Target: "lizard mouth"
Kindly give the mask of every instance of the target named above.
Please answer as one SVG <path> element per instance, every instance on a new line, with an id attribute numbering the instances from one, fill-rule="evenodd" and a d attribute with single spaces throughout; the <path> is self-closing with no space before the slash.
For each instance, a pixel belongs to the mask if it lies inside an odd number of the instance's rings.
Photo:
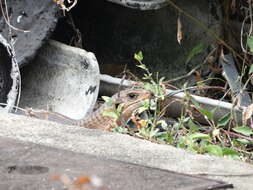
<path id="1" fill-rule="evenodd" d="M 131 117 L 132 115 L 136 113 L 136 112 L 140 107 L 144 106 L 143 102 L 147 100 L 150 100 L 150 98 L 147 98 L 140 100 L 136 102 L 134 102 L 130 104 L 129 104 L 125 107 L 124 108 L 121 114 L 123 119 L 126 121 L 128 121 Z"/>

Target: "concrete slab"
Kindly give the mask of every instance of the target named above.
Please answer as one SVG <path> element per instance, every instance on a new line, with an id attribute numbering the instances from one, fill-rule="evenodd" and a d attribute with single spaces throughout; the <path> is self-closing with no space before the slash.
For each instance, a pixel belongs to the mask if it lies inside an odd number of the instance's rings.
<path id="1" fill-rule="evenodd" d="M 73 126 L 65 126 L 50 122 L 44 121 L 8 114 L 4 114 L 0 113 L 0 136 L 7 137 L 15 139 L 53 147 L 73 151 L 79 153 L 85 153 L 101 157 L 102 158 L 113 159 L 167 170 L 200 176 L 205 176 L 209 178 L 222 180 L 228 183 L 234 184 L 236 190 L 251 190 L 253 183 L 253 166 L 242 162 L 221 158 L 202 155 L 197 155 L 193 153 L 170 146 L 166 145 L 157 144 L 131 137 L 130 136 L 107 132 L 82 128 Z"/>
<path id="2" fill-rule="evenodd" d="M 65 174 L 70 178 L 82 176 L 95 176 L 102 181 L 100 186 L 104 189 L 116 190 L 114 189 L 125 190 L 133 189 L 138 190 L 168 189 L 173 190 L 188 190 L 223 189 L 231 187 L 231 185 L 201 177 L 180 174 L 174 172 L 136 165 L 113 160 L 101 159 L 94 156 L 58 149 L 48 147 L 28 142 L 22 142 L 0 137 L 0 189 L 17 189 L 21 190 L 34 189 L 42 190 L 57 189 L 64 189 L 62 184 L 51 180 L 52 176 Z"/>

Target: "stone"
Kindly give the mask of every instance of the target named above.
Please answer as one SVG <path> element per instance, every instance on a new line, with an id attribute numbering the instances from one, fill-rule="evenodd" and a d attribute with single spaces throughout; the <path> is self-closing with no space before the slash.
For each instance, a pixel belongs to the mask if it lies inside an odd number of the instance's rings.
<path id="1" fill-rule="evenodd" d="M 34 109 L 39 109 L 48 110 L 60 113 L 74 119 L 80 119 L 86 116 L 87 113 L 91 112 L 98 96 L 100 78 L 99 75 L 99 67 L 96 58 L 93 53 L 77 48 L 72 47 L 55 41 L 50 41 L 39 51 L 35 60 L 29 65 L 23 69 L 22 75 L 22 90 L 20 103 L 20 107 L 27 108 L 25 107 L 30 107 Z"/>

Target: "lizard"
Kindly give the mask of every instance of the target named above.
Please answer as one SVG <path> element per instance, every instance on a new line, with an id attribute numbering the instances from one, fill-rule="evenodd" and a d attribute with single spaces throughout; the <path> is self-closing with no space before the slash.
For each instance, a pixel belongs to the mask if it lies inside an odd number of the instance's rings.
<path id="1" fill-rule="evenodd" d="M 112 103 L 110 106 L 106 102 L 102 105 L 97 110 L 87 117 L 79 120 L 75 120 L 56 112 L 42 111 L 26 110 L 25 115 L 41 119 L 45 119 L 47 120 L 56 122 L 67 125 L 74 125 L 87 128 L 95 129 L 110 130 L 116 126 L 121 126 L 125 124 L 131 117 L 134 112 L 143 105 L 142 100 L 151 99 L 153 95 L 149 90 L 138 88 L 129 89 L 123 90 L 115 94 L 111 97 Z M 112 111 L 116 109 L 119 104 L 123 104 L 123 108 L 118 119 L 108 116 L 104 115 L 104 112 L 108 111 Z"/>

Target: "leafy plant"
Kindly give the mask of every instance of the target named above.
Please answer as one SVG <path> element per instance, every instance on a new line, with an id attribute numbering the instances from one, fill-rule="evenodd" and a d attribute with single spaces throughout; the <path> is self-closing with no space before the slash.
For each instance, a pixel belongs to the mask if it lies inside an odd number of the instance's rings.
<path id="1" fill-rule="evenodd" d="M 158 119 L 161 112 L 161 108 L 160 101 L 165 99 L 165 95 L 163 83 L 164 78 L 163 77 L 159 79 L 158 74 L 156 76 L 156 80 L 153 79 L 153 75 L 142 61 L 143 61 L 143 55 L 141 51 L 136 54 L 134 54 L 134 58 L 136 59 L 138 63 L 139 64 L 135 65 L 144 71 L 144 75 L 142 79 L 144 80 L 143 85 L 142 83 L 142 88 L 149 90 L 154 93 L 154 98 L 152 99 L 141 108 L 139 109 L 145 109 L 150 111 L 148 114 L 148 118 L 146 122 L 146 125 L 140 129 L 139 130 L 140 135 L 150 138 L 160 136 L 159 130 L 160 132 L 159 126 L 163 127 L 161 128 L 166 128 L 167 126 L 166 122 L 162 120 Z"/>
<path id="2" fill-rule="evenodd" d="M 149 70 L 143 62 L 144 57 L 141 51 L 133 56 L 138 62 L 137 66 L 144 71 L 143 82 L 141 85 L 142 88 L 150 90 L 154 94 L 154 98 L 151 100 L 147 100 L 143 101 L 143 106 L 138 109 L 137 114 L 139 114 L 145 111 L 147 116 L 135 122 L 135 128 L 134 132 L 139 136 L 149 139 L 155 140 L 189 150 L 197 153 L 229 158 L 238 160 L 242 159 L 247 160 L 251 159 L 253 156 L 247 149 L 250 144 L 253 145 L 253 141 L 248 140 L 253 136 L 253 132 L 252 128 L 245 126 L 239 126 L 232 128 L 233 132 L 238 136 L 234 137 L 230 137 L 230 126 L 229 130 L 225 130 L 231 124 L 233 114 L 230 112 L 221 117 L 216 123 L 214 119 L 215 113 L 218 109 L 217 107 L 212 110 L 206 109 L 191 96 L 186 93 L 185 104 L 185 110 L 173 125 L 168 125 L 164 117 L 162 120 L 161 103 L 165 98 L 165 92 L 163 82 L 164 78 L 159 79 L 158 74 L 155 77 Z M 123 105 L 119 105 L 115 110 L 108 110 L 102 114 L 118 119 L 120 116 Z M 203 116 L 209 125 L 207 126 L 203 126 L 196 122 L 192 113 L 192 108 Z M 127 128 L 124 126 L 116 126 L 112 131 L 123 133 L 127 133 L 132 128 Z M 103 97 L 108 106 L 113 104 L 112 99 L 108 97 Z M 197 53 L 201 48 L 200 47 L 196 49 Z"/>
<path id="3" fill-rule="evenodd" d="M 250 128 L 246 126 L 241 126 L 233 128 L 234 131 L 246 136 L 249 136 L 253 134 L 253 132 L 252 128 Z"/>
<path id="4" fill-rule="evenodd" d="M 253 53 L 253 36 L 248 36 L 247 39 L 247 44 L 250 49 L 250 52 Z"/>
<path id="5" fill-rule="evenodd" d="M 115 104 L 115 103 L 111 97 L 103 96 L 102 97 L 102 98 L 109 107 L 112 107 L 111 109 L 106 110 L 105 109 L 102 113 L 103 116 L 107 116 L 115 119 L 116 120 L 120 119 L 120 118 L 124 104 L 120 104 L 115 108 L 111 106 L 114 104 Z M 112 131 L 122 133 L 127 133 L 127 128 L 126 130 L 125 126 L 119 126 L 115 125 L 114 127 L 113 125 Z"/>
<path id="6" fill-rule="evenodd" d="M 193 151 L 197 153 L 214 155 L 215 156 L 226 157 L 237 160 L 241 159 L 242 155 L 248 154 L 244 147 L 250 143 L 248 140 L 240 138 L 233 139 L 227 138 L 228 134 L 224 133 L 224 128 L 228 127 L 233 117 L 232 111 L 221 117 L 216 123 L 214 119 L 214 115 L 218 108 L 215 108 L 211 111 L 203 107 L 191 96 L 186 93 L 186 102 L 194 107 L 205 119 L 210 126 L 202 126 L 196 123 L 191 115 L 187 116 L 186 112 L 181 115 L 177 122 L 170 126 L 163 120 L 159 120 L 157 116 L 161 113 L 159 102 L 165 98 L 163 88 L 163 77 L 159 80 L 157 74 L 156 80 L 153 79 L 153 75 L 142 61 L 143 61 L 143 55 L 141 51 L 133 57 L 140 63 L 136 66 L 140 68 L 145 72 L 143 79 L 146 81 L 143 84 L 143 88 L 150 90 L 155 94 L 154 100 L 146 104 L 146 106 L 140 109 L 146 110 L 150 110 L 148 117 L 146 121 L 146 125 L 139 129 L 139 134 L 143 136 L 167 143 L 175 146 Z M 251 128 L 245 126 L 233 127 L 233 131 L 248 137 L 253 135 L 253 132 Z M 204 44 L 200 44 L 194 48 L 187 58 L 187 63 L 191 60 L 193 56 L 201 52 L 204 47 Z M 186 110 L 190 108 L 186 106 Z M 191 110 L 187 111 L 191 113 Z"/>

